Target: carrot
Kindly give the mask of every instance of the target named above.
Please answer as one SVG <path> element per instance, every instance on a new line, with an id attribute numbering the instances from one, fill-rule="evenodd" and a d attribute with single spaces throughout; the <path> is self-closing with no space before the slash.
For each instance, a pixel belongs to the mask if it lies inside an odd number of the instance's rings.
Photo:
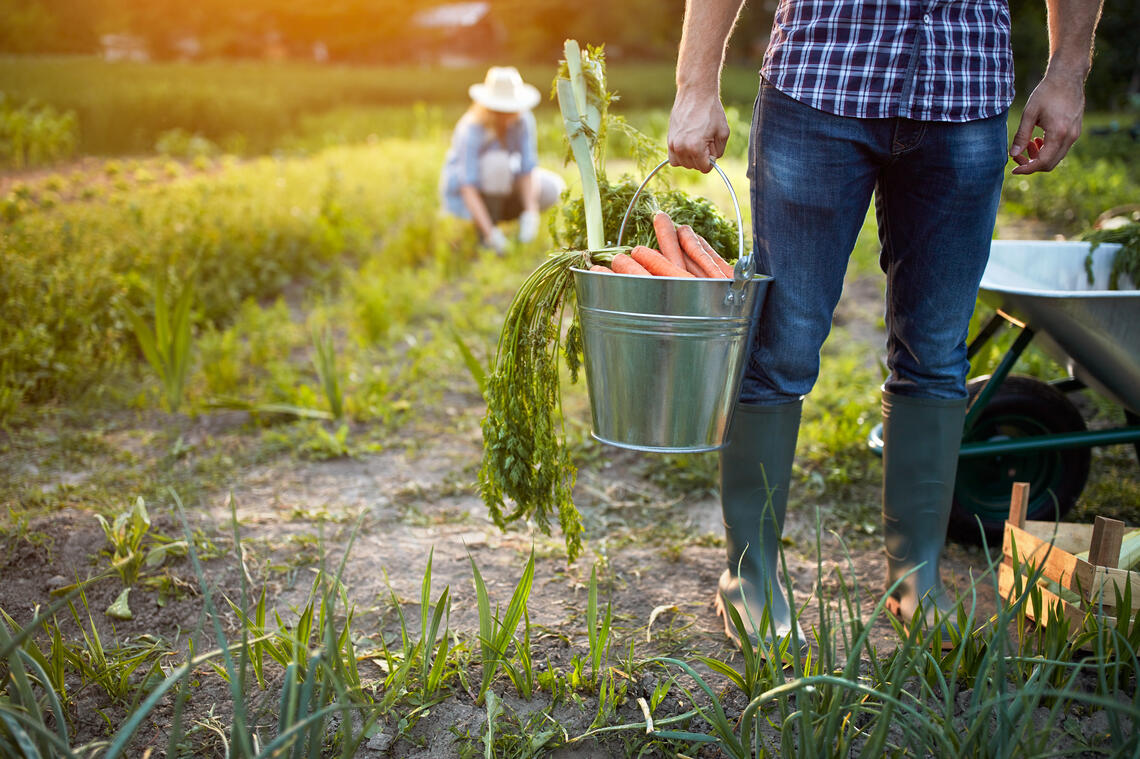
<path id="1" fill-rule="evenodd" d="M 665 211 L 659 211 L 654 215 L 653 223 L 661 253 L 668 260 L 676 266 L 684 269 L 684 256 L 681 249 L 676 228 L 670 216 Z"/>
<path id="2" fill-rule="evenodd" d="M 726 277 L 731 278 L 735 276 L 734 268 L 725 259 L 720 256 L 707 240 L 695 232 L 698 241 L 707 254 L 708 254 Z"/>
<path id="3" fill-rule="evenodd" d="M 662 253 L 646 246 L 640 245 L 633 248 L 630 255 L 636 262 L 640 264 L 651 274 L 655 276 L 678 277 L 694 277 L 691 273 L 669 261 Z"/>
<path id="4" fill-rule="evenodd" d="M 605 273 L 614 273 L 613 269 L 609 267 L 599 264 L 595 264 L 590 267 L 589 271 Z"/>
<path id="5" fill-rule="evenodd" d="M 693 259 L 686 255 L 685 254 L 683 263 L 687 271 L 689 271 L 695 278 L 707 278 L 707 276 L 702 269 Z"/>
<path id="6" fill-rule="evenodd" d="M 615 273 L 650 276 L 649 271 L 636 261 L 627 253 L 619 253 L 613 256 L 611 267 Z"/>
<path id="7" fill-rule="evenodd" d="M 681 225 L 676 228 L 682 250 L 688 259 L 692 260 L 695 265 L 701 269 L 701 276 L 709 278 L 727 278 L 720 268 L 700 244 L 697 235 L 689 225 Z"/>

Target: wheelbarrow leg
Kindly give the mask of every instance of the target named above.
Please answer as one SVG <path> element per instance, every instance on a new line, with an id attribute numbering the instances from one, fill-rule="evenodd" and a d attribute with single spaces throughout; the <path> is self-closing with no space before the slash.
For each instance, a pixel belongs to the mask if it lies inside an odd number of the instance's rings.
<path id="1" fill-rule="evenodd" d="M 1001 360 L 988 381 L 971 405 L 965 418 L 964 429 L 967 434 L 972 429 L 980 415 L 1009 374 L 1017 360 L 1030 343 L 1035 333 L 1030 327 L 1023 327 L 1021 332 Z"/>
<path id="2" fill-rule="evenodd" d="M 1134 413 L 1126 409 L 1124 410 L 1126 421 L 1129 426 L 1140 426 L 1140 415 Z M 1140 462 L 1140 441 L 1134 442 L 1134 445 L 1138 462 Z"/>

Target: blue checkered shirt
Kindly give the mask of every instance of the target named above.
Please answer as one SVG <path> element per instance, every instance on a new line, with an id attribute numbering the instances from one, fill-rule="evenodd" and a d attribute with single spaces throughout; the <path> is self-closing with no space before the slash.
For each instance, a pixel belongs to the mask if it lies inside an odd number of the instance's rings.
<path id="1" fill-rule="evenodd" d="M 1007 0 L 780 0 L 761 72 L 773 86 L 797 100 L 829 113 L 858 118 L 906 117 L 917 120 L 959 122 L 986 118 L 1001 113 L 1009 106 L 1014 94 L 1009 10 Z"/>

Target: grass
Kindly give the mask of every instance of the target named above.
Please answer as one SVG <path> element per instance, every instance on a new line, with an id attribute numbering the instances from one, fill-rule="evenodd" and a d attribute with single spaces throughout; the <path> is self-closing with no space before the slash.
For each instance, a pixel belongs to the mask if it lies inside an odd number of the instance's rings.
<path id="1" fill-rule="evenodd" d="M 358 519 L 335 566 L 322 546 L 311 588 L 299 608 L 275 611 L 266 586 L 257 589 L 246 580 L 245 550 L 231 554 L 239 578 L 236 594 L 220 607 L 210 577 L 218 575 L 201 561 L 189 523 L 183 529 L 190 562 L 204 608 L 189 652 L 172 650 L 158 639 L 106 638 L 74 604 L 75 590 L 22 625 L 8 614 L 0 620 L 0 664 L 10 674 L 0 706 L 0 745 L 10 756 L 80 756 L 90 748 L 72 744 L 76 692 L 70 677 L 126 711 L 124 719 L 108 723 L 108 757 L 132 750 L 146 716 L 162 702 L 175 710 L 167 748 L 205 740 L 184 730 L 183 716 L 202 713 L 184 679 L 214 677 L 229 685 L 231 713 L 224 711 L 210 733 L 238 756 L 305 755 L 314 748 L 348 757 L 365 737 L 395 724 L 398 741 L 439 702 L 460 697 L 479 699 L 486 714 L 482 730 L 456 736 L 467 746 L 459 755 L 534 756 L 577 743 L 624 741 L 628 751 L 663 749 L 694 756 L 707 743 L 734 757 L 928 751 L 958 756 L 1037 756 L 1055 749 L 1122 755 L 1140 748 L 1133 727 L 1140 718 L 1140 695 L 1136 692 L 1140 615 L 1106 626 L 1091 608 L 1078 629 L 1062 617 L 1041 628 L 1025 626 L 1028 609 L 1041 608 L 1034 567 L 1015 567 L 1016 595 L 989 620 L 976 615 L 969 600 L 955 614 L 958 628 L 978 633 L 951 637 L 950 650 L 940 651 L 938 628 L 896 625 L 901 644 L 879 651 L 868 634 L 884 614 L 884 594 L 869 613 L 853 567 L 836 571 L 837 583 L 825 582 L 823 527 L 816 527 L 817 589 L 808 599 L 792 596 L 793 604 L 818 606 L 813 648 L 806 652 L 747 647 L 740 653 L 662 655 L 640 654 L 631 630 L 614 627 L 596 565 L 589 574 L 585 619 L 587 646 L 564 665 L 532 666 L 529 600 L 535 556 L 526 559 L 509 603 L 495 611 L 475 560 L 470 561 L 479 612 L 479 631 L 465 634 L 450 629 L 450 589 L 433 592 L 431 557 L 422 575 L 417 627 L 407 625 L 399 598 L 391 597 L 400 622 L 395 642 L 371 651 L 345 584 L 346 555 L 361 527 Z M 53 615 L 69 603 L 81 643 L 72 645 Z M 562 708 L 586 714 L 588 727 L 569 729 L 556 716 Z M 273 712 L 255 710 L 253 692 L 275 693 Z M 356 663 L 367 658 L 383 662 L 380 677 L 365 676 Z M 537 704 L 523 715 L 503 703 L 508 696 Z M 1104 733 L 1088 733 L 1083 721 L 1101 712 Z M 231 499 L 232 546 L 244 544 Z M 975 580 L 978 588 L 996 584 L 993 567 Z M 657 682 L 649 690 L 630 688 L 648 675 Z M 209 636 L 217 645 L 201 655 Z M 1130 597 L 1115 600 L 1127 609 Z"/>

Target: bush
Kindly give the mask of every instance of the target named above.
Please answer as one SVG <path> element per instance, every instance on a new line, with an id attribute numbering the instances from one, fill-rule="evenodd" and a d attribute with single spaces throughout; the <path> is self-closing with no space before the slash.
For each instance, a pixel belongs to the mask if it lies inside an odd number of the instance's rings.
<path id="1" fill-rule="evenodd" d="M 404 229 L 430 229 L 435 203 L 406 204 L 407 197 L 434 198 L 439 152 L 417 144 L 392 141 L 365 148 L 330 150 L 315 158 L 277 161 L 268 158 L 227 168 L 220 174 L 171 184 L 129 188 L 111 202 L 62 203 L 50 213 L 19 205 L 28 201 L 12 196 L 3 208 L 16 219 L 0 229 L 0 391 L 16 392 L 24 404 L 41 404 L 73 396 L 87 389 L 112 386 L 116 370 L 137 371 L 140 356 L 127 315 L 128 306 L 150 320 L 154 302 L 153 281 L 169 282 L 167 296 L 178 293 L 192 275 L 195 281 L 194 332 L 226 326 L 236 318 L 244 301 L 273 299 L 293 282 L 319 288 L 338 285 L 339 278 L 370 256 L 391 256 L 391 266 L 407 265 L 408 245 L 380 249 L 378 242 L 400 240 Z M 407 167 L 400 182 L 390 181 L 392 166 Z"/>

